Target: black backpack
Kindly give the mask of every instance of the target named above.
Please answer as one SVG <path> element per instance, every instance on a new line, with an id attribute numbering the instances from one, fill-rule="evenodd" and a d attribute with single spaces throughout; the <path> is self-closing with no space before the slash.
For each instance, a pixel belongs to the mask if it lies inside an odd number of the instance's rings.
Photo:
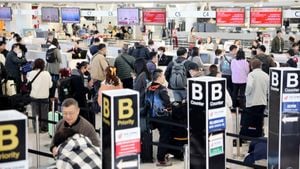
<path id="1" fill-rule="evenodd" d="M 73 98 L 74 96 L 74 91 L 72 87 L 72 77 L 65 77 L 67 78 L 60 79 L 58 82 L 58 89 L 59 101 L 61 102 L 67 98 Z"/>
<path id="2" fill-rule="evenodd" d="M 57 48 L 50 48 L 52 49 L 48 49 L 46 52 L 46 61 L 49 63 L 54 63 L 56 61 L 55 50 Z"/>

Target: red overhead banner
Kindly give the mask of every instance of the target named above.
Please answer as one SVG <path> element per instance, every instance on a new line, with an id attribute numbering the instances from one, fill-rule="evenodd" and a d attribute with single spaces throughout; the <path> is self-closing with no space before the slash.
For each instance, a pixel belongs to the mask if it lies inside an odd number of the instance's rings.
<path id="1" fill-rule="evenodd" d="M 276 8 L 251 8 L 250 11 L 250 26 L 253 27 L 281 27 L 282 25 L 282 8 L 278 8 L 280 7 Z"/>
<path id="2" fill-rule="evenodd" d="M 157 9 L 153 8 L 155 9 L 143 9 L 143 23 L 146 25 L 165 25 L 166 23 L 166 10 L 164 9 Z"/>
<path id="3" fill-rule="evenodd" d="M 236 26 L 243 27 L 245 23 L 245 8 L 217 8 L 216 11 L 216 22 L 217 26 Z"/>

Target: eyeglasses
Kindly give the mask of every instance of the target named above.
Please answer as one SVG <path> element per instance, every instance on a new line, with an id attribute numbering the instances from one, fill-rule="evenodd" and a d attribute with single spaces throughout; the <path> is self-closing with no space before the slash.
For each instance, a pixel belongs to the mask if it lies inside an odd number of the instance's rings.
<path id="1" fill-rule="evenodd" d="M 63 116 L 72 116 L 76 113 L 74 112 L 63 112 L 63 114 L 62 112 Z"/>

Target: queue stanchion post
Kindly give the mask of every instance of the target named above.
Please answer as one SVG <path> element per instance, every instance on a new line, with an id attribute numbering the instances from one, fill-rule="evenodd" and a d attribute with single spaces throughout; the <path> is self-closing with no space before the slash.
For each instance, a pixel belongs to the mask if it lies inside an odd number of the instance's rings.
<path id="1" fill-rule="evenodd" d="M 102 153 L 103 151 L 102 161 L 103 169 L 119 168 L 123 168 L 140 169 L 140 154 L 141 150 L 140 129 L 139 102 L 139 93 L 133 90 L 129 89 L 119 89 L 117 90 L 103 91 L 102 96 L 102 140 Z"/>
<path id="2" fill-rule="evenodd" d="M 37 113 L 35 118 L 36 122 L 35 124 L 37 125 L 35 126 L 36 130 L 36 150 L 39 151 L 40 151 L 40 142 L 39 133 L 40 135 L 39 130 L 39 116 Z M 36 163 L 37 161 L 37 167 L 41 166 L 40 165 L 39 157 L 38 153 L 36 157 L 37 159 Z"/>
<path id="3" fill-rule="evenodd" d="M 222 78 L 212 77 L 205 77 L 201 78 L 192 78 L 188 79 L 188 95 L 187 99 L 188 103 L 188 125 L 190 129 L 188 132 L 190 132 L 189 137 L 189 148 L 190 156 L 189 165 L 190 169 L 204 169 L 225 168 L 225 139 L 226 117 L 225 97 L 226 83 L 226 79 Z"/>
<path id="4" fill-rule="evenodd" d="M 0 113 L 0 152 L 1 156 L 0 161 L 0 168 L 23 168 L 21 169 L 29 168 L 28 159 L 28 135 L 27 116 L 22 113 L 15 110 L 1 110 Z"/>
<path id="5" fill-rule="evenodd" d="M 271 68 L 270 71 L 269 102 L 269 124 L 267 156 L 268 154 L 268 168 L 293 169 L 299 168 L 300 164 L 300 152 L 299 148 L 300 142 L 300 70 L 295 68 L 284 67 L 280 68 Z"/>
<path id="6" fill-rule="evenodd" d="M 240 120 L 239 115 L 239 107 L 236 107 L 236 132 L 239 133 L 240 129 L 240 121 L 239 118 Z M 240 155 L 240 138 L 236 139 L 237 154 L 237 157 L 240 157 L 241 153 Z"/>
<path id="7" fill-rule="evenodd" d="M 189 148 L 187 147 L 190 147 L 186 144 L 185 146 L 184 144 L 184 169 L 189 169 Z"/>
<path id="8" fill-rule="evenodd" d="M 55 101 L 53 98 L 51 107 L 52 111 L 51 109 L 52 113 L 52 121 L 56 121 L 55 116 Z M 52 137 L 54 137 L 55 130 L 56 128 L 56 124 L 52 124 L 52 128 L 53 134 L 52 132 Z"/>

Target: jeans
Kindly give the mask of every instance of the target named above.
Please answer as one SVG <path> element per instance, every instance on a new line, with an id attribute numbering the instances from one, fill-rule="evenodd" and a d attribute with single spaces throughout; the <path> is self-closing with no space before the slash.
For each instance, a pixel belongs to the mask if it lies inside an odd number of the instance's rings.
<path id="1" fill-rule="evenodd" d="M 180 101 L 180 102 L 185 99 L 186 99 L 187 95 L 187 90 L 173 90 L 173 93 L 174 101 Z"/>
<path id="2" fill-rule="evenodd" d="M 171 131 L 172 127 L 170 125 L 166 124 L 159 123 L 155 122 L 152 122 L 153 128 L 156 129 L 156 127 L 159 131 L 159 135 L 160 135 L 159 139 L 159 143 L 162 144 L 169 144 L 171 139 Z M 168 149 L 164 147 L 160 147 L 159 145 L 157 155 L 157 160 L 160 161 L 165 161 L 165 157 L 168 152 Z M 159 117 L 160 120 L 170 121 L 170 117 L 166 116 L 167 117 Z"/>
<path id="3" fill-rule="evenodd" d="M 233 107 L 238 107 L 243 108 L 245 104 L 245 95 L 246 83 L 242 84 L 239 84 L 233 83 L 233 90 L 232 95 Z M 238 96 L 239 98 L 239 103 L 238 100 Z"/>
<path id="4" fill-rule="evenodd" d="M 34 117 L 38 115 L 39 117 L 39 119 L 46 120 L 48 120 L 49 105 L 49 101 L 47 97 L 47 99 L 34 99 L 34 97 L 31 103 L 32 111 L 32 116 Z M 48 123 L 43 121 L 39 121 L 39 126 L 41 131 L 47 131 L 48 129 Z M 32 122 L 34 131 L 36 132 L 36 122 L 34 119 Z"/>

